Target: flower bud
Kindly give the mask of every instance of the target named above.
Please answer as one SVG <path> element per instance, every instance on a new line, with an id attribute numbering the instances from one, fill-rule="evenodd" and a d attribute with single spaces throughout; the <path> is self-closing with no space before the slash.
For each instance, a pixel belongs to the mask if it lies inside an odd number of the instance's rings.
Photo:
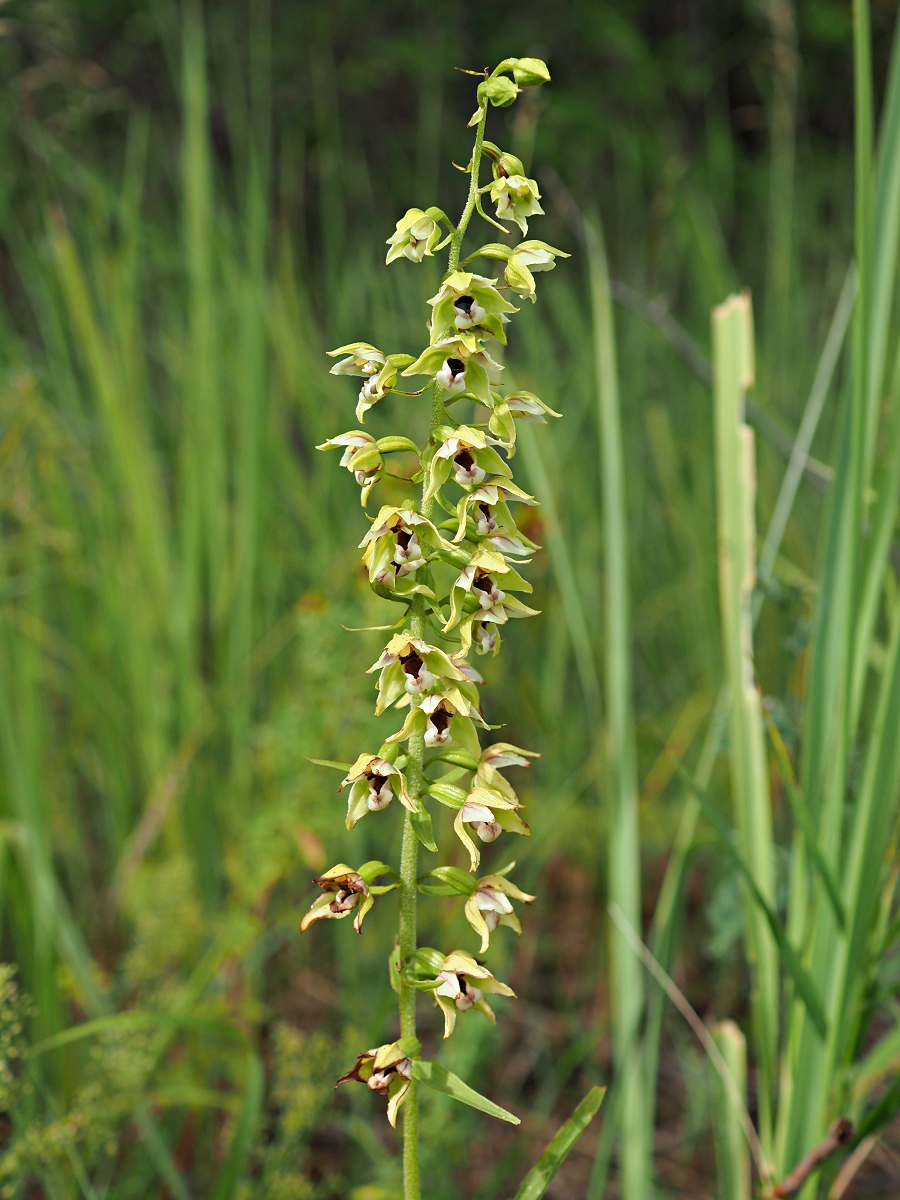
<path id="1" fill-rule="evenodd" d="M 503 75 L 491 77 L 479 85 L 476 95 L 479 106 L 483 107 L 488 102 L 497 107 L 507 107 L 513 104 L 521 89 L 514 81 Z"/>
<path id="2" fill-rule="evenodd" d="M 550 81 L 550 74 L 546 65 L 541 59 L 527 57 L 516 60 L 512 69 L 515 82 L 521 88 L 540 85 Z"/>

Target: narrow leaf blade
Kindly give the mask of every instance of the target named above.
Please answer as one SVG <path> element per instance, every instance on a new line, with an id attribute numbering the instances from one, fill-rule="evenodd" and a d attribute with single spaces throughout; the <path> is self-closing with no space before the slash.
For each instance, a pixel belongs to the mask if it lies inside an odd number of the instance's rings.
<path id="1" fill-rule="evenodd" d="M 520 1119 L 501 1107 L 482 1096 L 467 1085 L 454 1074 L 439 1064 L 428 1060 L 417 1059 L 412 1062 L 412 1072 L 413 1078 L 435 1091 L 445 1094 L 458 1101 L 514 1125 L 520 1125 Z"/>
<path id="2" fill-rule="evenodd" d="M 604 1099 L 606 1088 L 597 1086 L 591 1089 L 553 1139 L 534 1166 L 524 1178 L 513 1200 L 540 1200 L 545 1194 L 550 1183 L 579 1138 L 598 1111 Z"/>

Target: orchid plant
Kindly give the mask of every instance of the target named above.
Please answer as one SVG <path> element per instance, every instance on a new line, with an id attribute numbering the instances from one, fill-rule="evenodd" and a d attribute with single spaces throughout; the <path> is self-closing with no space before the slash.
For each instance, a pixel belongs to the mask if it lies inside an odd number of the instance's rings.
<path id="1" fill-rule="evenodd" d="M 535 273 L 551 270 L 565 253 L 539 240 L 484 244 L 461 260 L 462 242 L 474 214 L 509 237 L 512 222 L 527 240 L 529 219 L 542 213 L 539 189 L 518 158 L 484 139 L 488 107 L 509 107 L 524 88 L 548 83 L 549 71 L 538 58 L 509 58 L 479 77 L 466 204 L 456 225 L 440 208 L 409 208 L 388 240 L 387 262 L 419 263 L 448 247 L 447 272 L 430 302 L 429 343 L 420 354 L 388 353 L 366 342 L 352 342 L 329 353 L 338 360 L 330 373 L 362 378 L 356 412 L 358 422 L 389 395 L 431 395 L 430 436 L 424 448 L 401 435 L 376 439 L 360 428 L 340 434 L 317 448 L 342 450 L 341 462 L 359 483 L 363 507 L 384 474 L 386 455 L 415 455 L 419 502 L 381 507 L 360 544 L 370 585 L 378 596 L 405 606 L 395 632 L 370 671 L 377 674 L 377 714 L 406 709 L 401 727 L 387 736 L 378 751 L 359 754 L 337 790 L 349 789 L 346 828 L 398 801 L 404 813 L 400 869 L 375 860 L 354 868 L 341 862 L 314 881 L 322 891 L 302 921 L 301 931 L 320 920 L 352 917 L 357 932 L 378 895 L 399 892 L 399 933 L 391 961 L 392 982 L 399 995 L 399 1040 L 360 1053 L 355 1066 L 337 1082 L 359 1081 L 386 1098 L 392 1126 L 402 1105 L 404 1200 L 419 1198 L 417 1083 L 422 1083 L 515 1124 L 517 1119 L 477 1093 L 437 1064 L 423 1059 L 416 1033 L 417 997 L 424 991 L 441 1010 L 448 1038 L 460 1015 L 474 1009 L 496 1020 L 486 996 L 514 994 L 465 948 L 442 951 L 417 945 L 417 895 L 459 896 L 483 954 L 499 925 L 521 933 L 516 907 L 535 900 L 508 878 L 515 863 L 480 877 L 481 846 L 505 835 L 529 835 L 519 799 L 502 772 L 512 766 L 528 767 L 536 754 L 502 741 L 482 747 L 479 732 L 491 729 L 482 715 L 478 689 L 483 680 L 471 656 L 496 656 L 508 621 L 537 615 L 520 597 L 533 590 L 520 571 L 539 547 L 516 526 L 515 508 L 537 503 L 511 479 L 518 421 L 537 423 L 559 416 L 531 392 L 499 390 L 507 326 L 522 300 L 535 301 Z M 437 853 L 429 801 L 453 810 L 453 827 L 469 861 L 469 872 L 447 865 L 418 874 L 418 844 Z M 503 264 L 492 277 L 470 269 L 480 259 Z M 464 423 L 457 414 L 466 401 L 480 417 Z M 402 390 L 402 381 L 423 377 L 422 390 Z M 485 159 L 490 164 L 491 182 L 480 184 Z M 495 207 L 494 218 L 484 211 L 485 196 Z"/>

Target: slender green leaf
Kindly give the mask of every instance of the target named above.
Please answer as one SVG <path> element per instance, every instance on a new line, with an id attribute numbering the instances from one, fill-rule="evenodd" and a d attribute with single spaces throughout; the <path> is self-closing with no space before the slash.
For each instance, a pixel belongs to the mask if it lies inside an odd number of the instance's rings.
<path id="1" fill-rule="evenodd" d="M 227 1156 L 211 1194 L 211 1200 L 233 1200 L 237 1195 L 248 1165 L 253 1148 L 256 1130 L 262 1110 L 265 1085 L 265 1076 L 262 1060 L 254 1053 L 248 1058 L 248 1069 L 243 1104 Z"/>
<path id="2" fill-rule="evenodd" d="M 699 801 L 708 820 L 713 827 L 722 845 L 747 885 L 774 938 L 786 970 L 790 975 L 821 1037 L 825 1037 L 827 1033 L 827 1022 L 823 1005 L 815 984 L 796 951 L 789 941 L 779 918 L 760 891 L 750 869 L 735 845 L 725 822 L 706 792 L 680 763 L 676 763 L 677 772 Z"/>
<path id="3" fill-rule="evenodd" d="M 549 1185 L 577 1141 L 599 1109 L 606 1093 L 606 1088 L 596 1086 L 591 1089 L 553 1139 L 538 1161 L 525 1177 L 515 1195 L 514 1200 L 541 1200 Z"/>
<path id="4" fill-rule="evenodd" d="M 449 1096 L 454 1099 L 506 1122 L 516 1125 L 521 1124 L 520 1119 L 484 1097 L 469 1087 L 454 1074 L 439 1064 L 425 1059 L 415 1059 L 412 1063 L 412 1072 L 413 1078 L 435 1091 Z"/>

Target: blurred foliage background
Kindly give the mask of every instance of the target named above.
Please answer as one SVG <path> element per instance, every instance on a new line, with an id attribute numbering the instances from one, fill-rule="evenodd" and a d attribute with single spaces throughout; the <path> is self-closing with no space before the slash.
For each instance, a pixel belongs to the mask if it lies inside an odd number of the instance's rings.
<path id="1" fill-rule="evenodd" d="M 517 989 L 499 1026 L 463 1021 L 444 1061 L 524 1119 L 516 1136 L 434 1096 L 424 1102 L 429 1198 L 503 1198 L 589 1083 L 609 1078 L 601 688 L 601 538 L 594 368 L 584 260 L 572 225 L 573 208 L 602 214 L 612 264 L 625 422 L 646 913 L 651 913 L 685 796 L 659 743 L 687 756 L 708 724 L 721 681 L 708 353 L 708 310 L 738 285 L 752 288 L 758 321 L 759 528 L 765 529 L 852 251 L 852 73 L 849 4 L 842 0 L 581 0 L 473 6 L 416 0 L 248 1 L 8 0 L 0 11 L 0 957 L 19 969 L 0 978 L 0 1029 L 12 1068 L 0 1081 L 0 1192 L 3 1196 L 390 1200 L 398 1194 L 396 1146 L 376 1101 L 331 1086 L 360 1050 L 394 1036 L 386 960 L 394 925 L 389 898 L 355 938 L 347 924 L 296 933 L 316 872 L 333 861 L 395 856 L 391 821 L 367 821 L 347 836 L 333 779 L 306 756 L 348 760 L 378 742 L 368 667 L 381 650 L 381 636 L 343 630 L 394 619 L 364 585 L 355 547 L 366 528 L 353 480 L 313 446 L 352 425 L 353 388 L 328 376 L 324 350 L 357 337 L 404 351 L 417 347 L 439 267 L 383 267 L 383 242 L 407 206 L 462 207 L 472 81 L 454 71 L 528 53 L 547 59 L 554 85 L 528 93 L 510 114 L 492 111 L 490 135 L 532 166 L 549 212 L 539 235 L 574 255 L 544 282 L 543 304 L 518 318 L 508 371 L 565 416 L 521 449 L 526 481 L 544 503 L 528 534 L 563 534 L 532 568 L 543 617 L 510 631 L 508 652 L 488 665 L 486 704 L 509 738 L 544 755 L 520 787 L 534 834 L 519 855 L 519 884 L 538 895 L 517 946 L 495 937 L 490 965 Z M 760 616 L 756 655 L 764 692 L 789 748 L 796 743 L 821 512 L 832 456 L 834 388 Z M 702 837 L 694 849 L 683 914 L 678 979 L 702 1014 L 743 1017 L 746 1004 L 738 878 Z M 707 1070 L 678 1017 L 666 1018 L 655 1151 L 661 1194 L 713 1195 Z M 464 927 L 453 901 L 425 901 L 423 939 L 449 945 Z M 597 1132 L 584 1137 L 549 1195 L 584 1195 Z M 872 5 L 878 95 L 894 28 L 895 4 Z M 372 413 L 373 432 L 424 430 L 425 405 Z M 876 1196 L 892 1165 L 874 1156 L 867 1177 Z M 23 1038 L 37 1050 L 24 1073 L 13 1055 Z M 713 770 L 712 794 L 727 786 L 723 762 Z M 439 1023 L 428 1017 L 425 1043 L 437 1047 Z"/>

